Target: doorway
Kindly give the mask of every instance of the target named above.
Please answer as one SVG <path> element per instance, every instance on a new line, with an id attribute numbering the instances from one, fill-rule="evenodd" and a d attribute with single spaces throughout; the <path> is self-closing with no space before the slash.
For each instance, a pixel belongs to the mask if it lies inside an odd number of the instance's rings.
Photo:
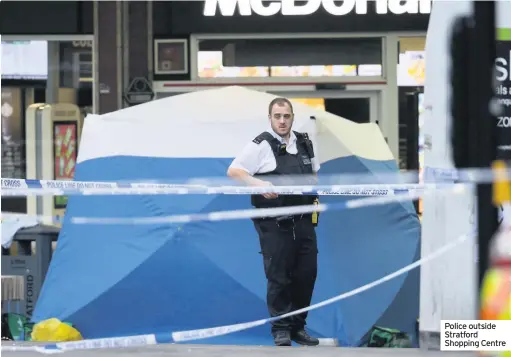
<path id="1" fill-rule="evenodd" d="M 357 123 L 379 123 L 379 92 L 375 91 L 369 92 L 349 91 L 329 91 L 317 90 L 319 91 L 301 92 L 284 92 L 272 91 L 272 94 L 281 96 L 313 106 L 317 108 Z"/>
<path id="2" fill-rule="evenodd" d="M 325 98 L 325 110 L 328 112 L 347 119 L 354 122 L 363 124 L 371 122 L 370 113 L 370 98 Z"/>

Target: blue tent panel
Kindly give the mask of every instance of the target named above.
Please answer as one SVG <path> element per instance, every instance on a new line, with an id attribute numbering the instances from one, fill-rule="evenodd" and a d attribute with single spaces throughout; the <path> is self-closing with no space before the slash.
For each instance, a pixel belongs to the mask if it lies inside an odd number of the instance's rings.
<path id="1" fill-rule="evenodd" d="M 182 224 L 105 225 L 99 224 L 76 225 L 69 222 L 70 217 L 160 217 L 177 214 L 251 208 L 248 196 L 180 195 L 141 196 L 75 196 L 70 199 L 65 222 L 59 238 L 59 242 L 33 316 L 35 322 L 54 317 L 74 323 L 86 338 L 157 333 L 203 328 L 257 320 L 268 316 L 265 300 L 266 286 L 258 239 L 251 220 L 239 220 Z M 318 277 L 313 299 L 316 303 L 368 283 L 412 263 L 416 257 L 419 241 L 419 224 L 411 203 L 398 203 L 351 210 L 323 212 L 318 229 Z M 375 288 L 310 313 L 307 328 L 317 337 L 338 338 L 342 345 L 356 345 L 369 328 L 385 314 L 387 326 L 411 326 L 418 313 L 418 277 L 403 293 L 402 288 L 407 274 Z M 75 179 L 83 181 L 166 180 L 224 175 L 231 159 L 175 159 L 140 157 L 110 157 L 86 161 L 78 165 Z M 321 174 L 355 172 L 372 173 L 397 171 L 394 162 L 372 161 L 351 156 L 322 163 Z M 217 338 L 205 340 L 197 343 L 271 344 L 268 325 Z M 389 313 L 389 308 L 398 294 L 405 295 L 410 303 Z M 323 196 L 321 201 L 326 203 L 352 199 L 348 197 Z"/>

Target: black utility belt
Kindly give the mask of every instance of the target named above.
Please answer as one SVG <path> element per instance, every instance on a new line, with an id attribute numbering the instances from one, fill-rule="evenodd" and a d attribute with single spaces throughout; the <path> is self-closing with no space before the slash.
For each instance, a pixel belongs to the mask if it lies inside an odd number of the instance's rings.
<path id="1" fill-rule="evenodd" d="M 315 228 L 317 225 L 317 218 L 315 219 L 313 218 L 313 214 L 309 213 L 305 213 L 307 214 L 291 215 L 282 216 L 274 217 L 267 217 L 255 218 L 253 219 L 254 223 L 270 222 L 274 222 L 278 227 L 287 229 L 291 227 L 294 227 L 297 222 L 305 221 L 309 220 Z"/>
<path id="2" fill-rule="evenodd" d="M 305 213 L 307 214 L 290 215 L 274 217 L 266 217 L 258 218 L 258 220 L 274 220 L 278 222 L 285 221 L 295 221 L 303 219 L 307 219 L 312 218 L 312 214 L 310 213 Z"/>

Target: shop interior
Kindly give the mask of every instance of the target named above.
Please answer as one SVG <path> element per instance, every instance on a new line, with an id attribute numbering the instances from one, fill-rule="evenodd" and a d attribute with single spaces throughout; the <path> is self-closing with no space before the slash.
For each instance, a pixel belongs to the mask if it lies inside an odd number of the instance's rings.
<path id="1" fill-rule="evenodd" d="M 26 174 L 25 157 L 26 159 L 25 138 L 26 110 L 31 104 L 47 102 L 49 76 L 57 69 L 58 75 L 58 86 L 55 101 L 59 103 L 69 103 L 77 105 L 80 109 L 83 118 L 87 113 L 91 113 L 93 104 L 92 79 L 93 75 L 92 66 L 92 41 L 54 41 L 51 45 L 58 47 L 58 60 L 53 63 L 49 54 L 50 42 L 42 40 L 32 41 L 1 41 L 2 84 L 1 88 L 2 156 L 1 176 L 8 178 L 25 178 Z M 23 213 L 27 211 L 26 198 L 2 198 L 2 206 L 5 211 Z"/>
<path id="2" fill-rule="evenodd" d="M 219 40 L 200 40 L 198 51 L 198 78 L 226 78 L 315 77 L 348 76 L 369 77 L 382 75 L 382 47 L 380 38 L 352 38 L 320 39 L 316 38 L 311 40 L 297 39 L 241 39 Z M 421 177 L 423 165 L 423 136 L 421 132 L 423 120 L 423 90 L 425 74 L 425 35 L 417 37 L 399 37 L 399 53 L 397 69 L 399 92 L 399 167 L 403 170 L 418 170 Z M 340 98 L 339 95 L 327 95 L 318 98 L 316 92 L 293 99 L 359 123 L 370 123 L 370 99 L 363 97 Z M 417 203 L 417 210 L 422 212 L 421 202 Z"/>
<path id="3" fill-rule="evenodd" d="M 198 78 L 259 78 L 282 77 L 290 78 L 305 77 L 357 76 L 361 77 L 382 76 L 382 47 L 380 38 L 372 38 L 296 39 L 253 39 L 199 40 L 198 51 Z M 422 112 L 422 96 L 425 73 L 425 36 L 419 37 L 400 37 L 399 42 L 399 62 L 397 66 L 399 93 L 400 156 L 399 161 L 401 169 L 418 169 L 422 167 L 422 137 L 419 132 L 422 122 L 418 115 Z M 369 98 L 337 98 L 331 97 L 317 98 L 313 95 L 295 99 L 359 123 L 366 123 L 370 121 Z M 418 140 L 418 159 L 407 149 L 411 146 L 416 146 L 409 140 Z M 416 101 L 416 108 L 409 107 L 408 101 Z M 414 129 L 417 125 L 409 123 L 419 121 L 418 128 Z"/>
<path id="4" fill-rule="evenodd" d="M 306 39 L 302 38 L 246 39 L 228 39 L 224 40 L 208 39 L 199 41 L 198 64 L 198 78 L 267 78 L 284 77 L 288 78 L 307 77 L 311 78 L 336 76 L 341 77 L 365 77 L 380 76 L 382 72 L 382 53 L 381 38 L 375 37 L 365 38 L 316 38 Z M 311 98 L 293 98 L 335 114 L 348 118 L 356 122 L 363 123 L 370 121 L 369 99 L 361 98 L 341 98 L 337 97 Z"/>

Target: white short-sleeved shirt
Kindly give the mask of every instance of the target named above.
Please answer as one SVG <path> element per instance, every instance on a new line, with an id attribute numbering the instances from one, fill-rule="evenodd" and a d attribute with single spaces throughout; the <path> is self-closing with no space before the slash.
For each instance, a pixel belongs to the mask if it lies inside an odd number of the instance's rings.
<path id="1" fill-rule="evenodd" d="M 253 175 L 259 173 L 266 173 L 275 170 L 276 166 L 276 159 L 269 143 L 265 140 L 259 144 L 257 144 L 252 141 L 246 145 L 242 151 L 233 161 L 230 166 L 230 168 L 242 169 L 250 175 Z M 286 146 L 286 151 L 291 154 L 297 154 L 298 150 L 296 145 L 297 139 L 293 131 L 291 130 L 289 142 Z M 319 161 L 315 152 L 315 157 L 311 159 L 312 166 L 314 172 L 318 172 L 320 168 Z M 285 143 L 285 140 L 284 140 L 270 128 L 266 130 L 281 143 Z"/>

